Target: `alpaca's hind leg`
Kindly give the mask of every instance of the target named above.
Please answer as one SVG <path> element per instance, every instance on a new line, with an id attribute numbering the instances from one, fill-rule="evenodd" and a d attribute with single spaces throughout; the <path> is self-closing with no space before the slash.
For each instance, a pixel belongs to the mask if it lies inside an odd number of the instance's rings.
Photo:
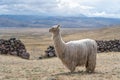
<path id="1" fill-rule="evenodd" d="M 95 64 L 91 63 L 93 64 L 88 64 L 88 66 L 86 66 L 86 72 L 90 73 L 94 72 L 95 68 Z"/>
<path id="2" fill-rule="evenodd" d="M 96 64 L 96 55 L 95 54 L 90 56 L 89 57 L 86 63 L 86 71 L 90 73 L 94 72 Z"/>

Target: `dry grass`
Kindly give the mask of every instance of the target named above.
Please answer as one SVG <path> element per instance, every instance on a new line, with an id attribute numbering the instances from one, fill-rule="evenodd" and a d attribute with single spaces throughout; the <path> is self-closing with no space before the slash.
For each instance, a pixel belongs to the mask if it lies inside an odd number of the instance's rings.
<path id="1" fill-rule="evenodd" d="M 0 80 L 120 80 L 120 59 L 120 55 L 119 51 L 118 53 L 110 52 L 112 53 L 106 53 L 98 54 L 97 57 L 97 64 L 95 73 L 91 74 L 85 73 L 85 68 L 81 67 L 78 67 L 74 73 L 69 73 L 69 70 L 66 69 L 58 58 L 54 58 L 38 60 L 37 58 L 42 54 L 43 54 L 45 49 L 50 45 L 52 44 L 52 42 L 50 38 L 51 36 L 48 31 L 48 29 L 43 29 L 45 28 L 40 29 L 36 28 L 32 28 L 32 29 L 27 28 L 25 29 L 12 29 L 10 30 L 8 29 L 4 31 L 4 29 L 1 29 L 0 32 L 0 38 L 3 38 L 16 37 L 22 40 L 25 44 L 28 51 L 31 55 L 31 59 L 30 60 L 26 60 L 16 57 L 10 56 L 0 55 Z M 62 29 L 62 35 L 64 40 L 67 41 L 78 39 L 86 38 L 101 39 L 105 39 L 103 40 L 110 39 L 120 39 L 120 27 L 117 27 L 113 28 L 108 28 L 96 30 L 88 30 L 82 31 L 79 29 Z"/>

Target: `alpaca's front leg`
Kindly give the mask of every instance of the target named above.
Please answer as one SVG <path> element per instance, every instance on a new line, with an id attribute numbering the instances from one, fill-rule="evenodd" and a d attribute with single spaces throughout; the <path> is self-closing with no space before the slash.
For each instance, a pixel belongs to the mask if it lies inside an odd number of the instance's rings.
<path id="1" fill-rule="evenodd" d="M 75 70 L 75 67 L 71 67 L 70 70 L 72 74 Z"/>
<path id="2" fill-rule="evenodd" d="M 72 74 L 75 70 L 76 66 L 73 64 L 68 64 L 70 65 L 66 65 L 66 66 L 70 71 Z"/>
<path id="3" fill-rule="evenodd" d="M 70 71 L 72 74 L 75 70 L 75 67 L 71 66 L 66 66 Z"/>

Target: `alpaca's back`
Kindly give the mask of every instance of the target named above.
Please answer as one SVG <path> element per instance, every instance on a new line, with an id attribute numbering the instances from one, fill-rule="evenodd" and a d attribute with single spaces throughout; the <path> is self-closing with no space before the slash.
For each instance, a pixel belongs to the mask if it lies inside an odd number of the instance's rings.
<path id="1" fill-rule="evenodd" d="M 91 49 L 93 47 L 97 47 L 97 45 L 95 41 L 96 40 L 88 39 L 84 39 L 80 40 L 72 41 L 66 43 L 66 46 L 70 47 L 68 48 L 73 47 L 73 49 L 77 48 L 78 50 L 79 48 L 86 49 Z"/>
<path id="2" fill-rule="evenodd" d="M 89 55 L 93 55 L 96 56 L 97 49 L 97 45 L 95 41 L 91 39 L 81 39 L 83 40 L 71 41 L 67 43 L 66 44 L 66 54 L 67 52 L 66 56 L 70 56 L 69 57 L 71 61 L 75 61 L 76 63 L 76 65 L 84 65 L 86 62 Z"/>

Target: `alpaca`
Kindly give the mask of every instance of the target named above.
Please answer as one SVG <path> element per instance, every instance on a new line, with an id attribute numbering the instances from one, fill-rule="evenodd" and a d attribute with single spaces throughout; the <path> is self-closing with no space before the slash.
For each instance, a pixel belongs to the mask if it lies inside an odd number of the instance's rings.
<path id="1" fill-rule="evenodd" d="M 95 41 L 96 40 L 88 39 L 84 39 L 80 40 L 72 41 L 66 43 L 62 40 L 60 30 L 60 25 L 57 25 L 53 26 L 53 27 L 49 29 L 49 33 L 50 32 L 52 33 L 52 37 L 56 53 L 57 56 L 68 69 L 72 72 L 74 72 L 75 68 L 78 66 L 84 66 L 86 67 L 86 71 L 89 72 L 94 72 L 96 64 L 96 57 L 97 49 L 97 45 Z"/>

